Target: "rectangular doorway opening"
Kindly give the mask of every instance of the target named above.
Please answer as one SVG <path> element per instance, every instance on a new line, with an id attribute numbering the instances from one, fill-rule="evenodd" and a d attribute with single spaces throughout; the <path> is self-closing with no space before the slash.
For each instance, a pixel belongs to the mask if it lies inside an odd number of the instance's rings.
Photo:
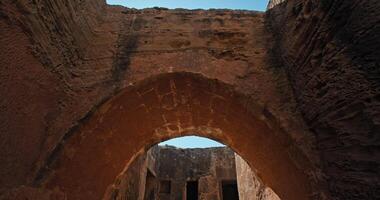
<path id="1" fill-rule="evenodd" d="M 239 200 L 239 196 L 238 191 L 237 181 L 236 180 L 234 181 L 222 181 L 222 192 L 223 200 Z"/>
<path id="2" fill-rule="evenodd" d="M 186 200 L 198 200 L 198 181 L 189 181 L 187 182 L 186 191 Z"/>

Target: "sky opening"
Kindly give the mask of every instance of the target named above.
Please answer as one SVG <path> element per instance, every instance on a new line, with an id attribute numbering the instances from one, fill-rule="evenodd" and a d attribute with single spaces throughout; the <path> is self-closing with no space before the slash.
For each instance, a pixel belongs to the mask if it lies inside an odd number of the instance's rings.
<path id="1" fill-rule="evenodd" d="M 203 148 L 218 147 L 222 147 L 226 146 L 222 144 L 213 140 L 207 138 L 195 136 L 184 136 L 186 137 L 181 137 L 168 140 L 158 144 L 161 146 L 167 145 L 172 146 L 174 146 L 178 148 Z"/>
<path id="2" fill-rule="evenodd" d="M 265 11 L 269 0 L 107 0 L 107 3 L 111 5 L 121 5 L 127 7 L 141 9 L 146 8 L 159 7 L 163 7 L 173 9 L 177 8 L 194 9 L 229 9 L 248 10 Z"/>

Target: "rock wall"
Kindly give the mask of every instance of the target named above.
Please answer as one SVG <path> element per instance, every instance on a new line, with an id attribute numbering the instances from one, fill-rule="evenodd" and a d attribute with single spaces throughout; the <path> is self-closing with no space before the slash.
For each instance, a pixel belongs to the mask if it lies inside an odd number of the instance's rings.
<path id="1" fill-rule="evenodd" d="M 234 155 L 233 151 L 231 149 L 222 147 L 223 148 L 192 149 L 178 149 L 170 147 L 160 147 L 158 155 L 158 164 L 157 173 L 159 180 L 170 180 L 172 183 L 172 187 L 170 195 L 164 194 L 159 194 L 159 199 L 166 200 L 182 199 L 186 197 L 186 187 L 187 181 L 198 181 L 199 195 L 199 200 L 213 199 L 217 200 L 222 198 L 220 189 L 222 180 L 236 180 L 236 173 Z"/>
<path id="2" fill-rule="evenodd" d="M 108 187 L 106 192 L 104 195 L 103 200 L 122 200 L 126 199 L 137 200 L 151 200 L 156 199 L 157 195 L 158 188 L 157 169 L 158 148 L 153 146 L 148 152 L 137 157 L 131 164 L 125 172 L 120 174 L 117 178 L 113 184 Z M 149 198 L 151 190 L 154 193 L 153 198 Z"/>
<path id="3" fill-rule="evenodd" d="M 189 149 L 178 149 L 174 147 L 166 146 L 167 147 L 155 146 L 149 150 L 146 154 L 139 156 L 128 168 L 126 172 L 122 174 L 108 190 L 105 195 L 104 200 L 132 199 L 141 200 L 145 199 L 150 200 L 149 191 L 152 191 L 154 199 L 182 199 L 186 198 L 186 185 L 187 181 L 198 181 L 199 197 L 200 200 L 207 200 L 211 199 L 215 200 L 222 199 L 221 194 L 221 187 L 222 181 L 237 181 L 240 200 L 280 200 L 280 198 L 269 188 L 264 185 L 254 171 L 245 160 L 228 148 Z M 171 181 L 171 190 L 169 194 L 164 194 L 160 193 L 160 181 Z M 153 174 L 153 186 L 148 186 L 147 177 L 149 172 Z"/>
<path id="4" fill-rule="evenodd" d="M 65 143 L 104 101 L 112 97 L 120 89 L 154 75 L 182 71 L 198 73 L 231 84 L 238 90 L 250 96 L 252 100 L 266 108 L 263 113 L 277 122 L 298 145 L 291 149 L 302 149 L 301 157 L 305 156 L 311 162 L 319 163 L 313 148 L 313 136 L 309 134 L 296 108 L 285 72 L 270 60 L 268 46 L 272 46 L 271 35 L 266 32 L 263 13 L 257 12 L 222 10 L 176 10 L 156 9 L 136 10 L 113 6 L 106 6 L 104 0 L 88 1 L 75 0 L 68 2 L 61 0 L 47 1 L 5 0 L 0 2 L 1 48 L 1 76 L 0 93 L 4 100 L 0 102 L 1 120 L 1 138 L 3 149 L 0 153 L 0 182 L 1 188 L 10 188 L 25 184 L 39 185 L 48 177 L 54 160 L 60 155 L 60 151 Z"/>
<path id="5" fill-rule="evenodd" d="M 5 192 L 0 195 L 0 200 L 23 200 L 27 199 L 28 200 L 65 200 L 67 199 L 65 194 L 57 189 L 53 190 L 49 190 L 40 188 L 29 187 L 25 186 L 20 186 L 22 187 L 14 188 Z"/>
<path id="6" fill-rule="evenodd" d="M 286 3 L 287 0 L 270 0 L 267 7 L 267 10 L 269 10 L 275 7 L 276 6 L 280 5 L 282 3 Z"/>
<path id="7" fill-rule="evenodd" d="M 379 199 L 379 140 L 377 132 L 379 128 L 379 32 L 378 22 L 380 6 L 378 0 L 320 0 L 292 0 L 286 1 L 272 0 L 269 5 L 270 10 L 266 14 L 257 12 L 220 10 L 201 11 L 155 9 L 137 10 L 105 5 L 105 0 L 54 0 L 50 1 L 2 0 L 0 4 L 0 95 L 2 99 L 0 103 L 0 192 L 25 185 L 38 186 L 50 177 L 50 171 L 55 168 L 54 164 L 71 135 L 78 133 L 78 127 L 87 121 L 100 104 L 113 96 L 120 89 L 154 75 L 173 72 L 194 72 L 229 84 L 262 106 L 262 115 L 279 125 L 291 142 L 288 153 L 296 164 L 310 176 L 310 181 L 317 192 L 327 187 L 335 199 Z M 314 192 L 313 198 L 327 198 L 328 194 Z"/>
<path id="8" fill-rule="evenodd" d="M 319 152 L 323 161 L 323 169 L 326 174 L 327 186 L 334 199 L 380 199 L 380 194 L 379 168 L 380 164 L 379 148 L 380 112 L 379 101 L 380 87 L 379 83 L 380 77 L 379 65 L 380 61 L 380 27 L 378 26 L 380 18 L 380 2 L 376 0 L 353 0 L 349 1 L 337 0 L 324 1 L 302 0 L 289 0 L 277 5 L 267 12 L 267 22 L 270 23 L 277 40 L 276 48 L 278 57 L 282 59 L 289 75 L 298 106 L 311 130 L 315 133 Z"/>
<path id="9" fill-rule="evenodd" d="M 222 199 L 221 194 L 221 185 L 222 181 L 236 181 L 236 171 L 234 155 L 233 151 L 227 147 L 199 149 L 181 149 L 169 146 L 154 146 L 145 154 L 141 155 L 129 166 L 127 170 L 118 177 L 114 184 L 109 187 L 103 199 L 106 200 L 132 199 L 137 200 L 152 200 L 151 198 L 163 200 L 186 199 L 186 186 L 188 181 L 198 181 L 198 196 L 200 200 L 207 200 L 212 199 L 217 200 Z M 160 183 L 163 181 L 170 181 L 169 191 L 165 193 L 161 192 L 161 187 L 165 187 Z M 148 171 L 153 174 L 153 185 L 149 186 L 147 180 Z M 154 194 L 150 196 L 147 190 L 151 190 Z"/>
<path id="10" fill-rule="evenodd" d="M 107 68 L 112 72 L 112 54 L 109 50 L 112 45 L 112 40 L 117 38 L 117 34 L 112 33 L 112 28 L 117 26 L 105 14 L 106 8 L 104 0 L 88 1 L 64 1 L 60 0 L 52 1 L 29 1 L 23 0 L 11 1 L 5 0 L 0 2 L 0 36 L 1 40 L 0 67 L 0 75 L 1 79 L 0 90 L 2 100 L 0 104 L 0 139 L 3 149 L 0 153 L 0 188 L 7 188 L 14 187 L 23 184 L 29 184 L 38 182 L 46 164 L 50 162 L 64 136 L 73 127 L 97 104 L 106 96 L 113 92 L 113 88 L 108 83 L 111 72 L 107 72 Z M 111 30 L 102 32 L 103 24 Z"/>
<path id="11" fill-rule="evenodd" d="M 273 190 L 265 186 L 255 172 L 255 169 L 250 167 L 246 161 L 237 154 L 235 153 L 236 172 L 237 176 L 237 180 L 239 191 L 239 199 L 242 200 L 280 200 L 280 199 Z"/>

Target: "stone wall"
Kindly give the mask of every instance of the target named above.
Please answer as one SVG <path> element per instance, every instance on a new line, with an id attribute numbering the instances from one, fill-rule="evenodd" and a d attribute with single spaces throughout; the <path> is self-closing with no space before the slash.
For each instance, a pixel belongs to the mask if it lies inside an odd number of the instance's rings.
<path id="1" fill-rule="evenodd" d="M 262 118 L 271 119 L 281 131 L 279 138 L 285 138 L 288 154 L 296 166 L 307 174 L 315 191 L 312 198 L 321 199 L 329 197 L 322 190 L 329 189 L 335 199 L 379 199 L 378 160 L 379 100 L 379 36 L 378 19 L 380 7 L 378 0 L 327 1 L 301 0 L 278 1 L 272 0 L 267 13 L 223 10 L 201 11 L 154 9 L 138 10 L 106 5 L 104 0 L 74 0 L 70 1 L 56 0 L 47 1 L 1 0 L 0 5 L 0 97 L 0 138 L 2 149 L 0 153 L 0 191 L 17 190 L 21 185 L 40 186 L 47 180 L 51 180 L 51 172 L 67 163 L 56 164 L 64 148 L 70 158 L 79 145 L 65 149 L 71 136 L 81 134 L 78 129 L 89 120 L 92 113 L 98 110 L 100 104 L 113 97 L 121 89 L 155 75 L 173 72 L 193 72 L 228 84 L 251 99 L 246 104 L 258 103 Z M 94 192 L 77 192 L 82 195 L 93 194 L 99 198 L 105 188 L 97 186 Z M 73 186 L 73 181 L 68 182 L 75 188 L 86 187 L 86 182 Z M 107 179 L 97 183 L 110 182 L 114 177 Z M 100 155 L 94 155 L 92 159 L 97 160 Z M 97 177 L 95 172 L 87 177 Z M 73 178 L 78 181 L 83 175 Z M 67 186 L 57 183 L 66 190 Z"/>
<path id="2" fill-rule="evenodd" d="M 292 149 L 300 148 L 309 161 L 318 162 L 313 149 L 313 140 L 296 109 L 286 74 L 271 61 L 268 49 L 272 44 L 271 35 L 266 32 L 263 13 L 257 12 L 222 10 L 177 10 L 155 9 L 137 10 L 114 6 L 107 6 L 103 0 L 91 1 L 71 1 L 67 3 L 61 0 L 47 1 L 6 0 L 0 3 L 1 29 L 1 80 L 0 94 L 5 99 L 1 102 L 1 131 L 4 150 L 0 152 L 1 166 L 0 184 L 2 188 L 16 187 L 22 184 L 40 184 L 49 175 L 53 161 L 57 159 L 64 144 L 104 101 L 114 96 L 117 90 L 154 75 L 173 72 L 189 72 L 198 73 L 213 79 L 217 79 L 232 85 L 238 90 L 251 97 L 254 102 L 265 107 L 263 113 L 274 120 L 288 133 L 291 138 L 301 144 Z"/>
<path id="3" fill-rule="evenodd" d="M 149 150 L 148 152 L 137 157 L 131 164 L 125 172 L 119 175 L 113 184 L 108 187 L 106 192 L 104 195 L 103 200 L 122 200 L 126 199 L 137 200 L 153 200 L 148 198 L 150 190 L 154 191 L 158 191 L 157 166 L 158 150 L 157 146 Z M 154 199 L 156 199 L 157 195 L 156 193 Z M 151 175 L 152 180 L 149 179 Z"/>
<path id="4" fill-rule="evenodd" d="M 53 155 L 58 144 L 63 140 L 63 136 L 76 126 L 87 113 L 106 96 L 112 94 L 113 88 L 102 83 L 110 81 L 106 68 L 112 65 L 112 56 L 109 51 L 112 46 L 112 40 L 118 37 L 109 31 L 101 31 L 104 21 L 109 30 L 118 26 L 105 15 L 107 7 L 104 0 L 76 0 L 70 1 L 56 0 L 52 1 L 2 0 L 0 4 L 0 44 L 1 48 L 0 57 L 0 74 L 1 80 L 0 91 L 3 101 L 0 102 L 0 138 L 2 149 L 0 153 L 0 188 L 7 188 L 16 187 L 22 184 L 38 183 L 45 166 L 49 161 L 49 156 Z M 83 79 L 78 77 L 88 77 Z"/>
<path id="5" fill-rule="evenodd" d="M 267 12 L 267 22 L 271 24 L 272 30 L 276 35 L 277 44 L 276 53 L 283 62 L 289 76 L 298 105 L 308 125 L 317 137 L 317 147 L 323 161 L 322 168 L 326 175 L 327 186 L 334 199 L 380 199 L 379 165 L 380 166 L 379 148 L 380 112 L 379 107 L 380 81 L 380 50 L 380 29 L 379 25 L 380 7 L 380 2 L 376 0 L 353 0 L 349 1 L 337 0 L 314 1 L 310 0 L 289 0 L 276 6 Z"/>
<path id="6" fill-rule="evenodd" d="M 195 149 L 183 149 L 167 146 L 155 146 L 148 151 L 147 154 L 139 156 L 128 168 L 124 173 L 120 175 L 113 185 L 110 186 L 104 198 L 106 200 L 132 199 L 139 200 L 151 200 L 147 197 L 146 178 L 148 169 L 154 176 L 153 189 L 155 199 L 166 200 L 186 199 L 186 186 L 188 181 L 198 181 L 198 196 L 200 200 L 207 200 L 212 199 L 217 200 L 222 199 L 221 195 L 222 181 L 236 181 L 236 171 L 233 151 L 226 147 L 217 148 Z M 170 191 L 167 193 L 161 193 L 161 181 L 170 181 Z"/>
<path id="7" fill-rule="evenodd" d="M 276 6 L 278 6 L 282 3 L 286 3 L 287 0 L 270 0 L 267 7 L 267 10 L 274 8 Z"/>
<path id="8" fill-rule="evenodd" d="M 239 199 L 242 200 L 280 200 L 280 199 L 273 190 L 268 187 L 265 186 L 257 175 L 253 168 L 250 167 L 246 161 L 237 154 L 235 154 L 236 172 L 239 191 Z"/>
<path id="9" fill-rule="evenodd" d="M 220 185 L 223 180 L 230 181 L 236 180 L 236 173 L 234 155 L 233 151 L 231 149 L 222 147 L 220 148 L 194 149 L 178 149 L 170 147 L 163 147 L 159 149 L 158 176 L 159 180 L 170 180 L 172 183 L 171 195 L 160 195 L 160 199 L 165 200 L 169 200 L 182 199 L 186 197 L 186 185 L 187 181 L 198 181 L 199 195 L 199 200 L 213 199 L 217 200 L 221 199 Z"/>

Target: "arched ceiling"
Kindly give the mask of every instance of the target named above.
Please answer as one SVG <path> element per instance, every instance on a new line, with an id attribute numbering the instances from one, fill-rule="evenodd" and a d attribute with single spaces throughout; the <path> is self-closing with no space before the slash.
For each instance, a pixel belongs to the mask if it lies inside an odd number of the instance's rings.
<path id="1" fill-rule="evenodd" d="M 296 148 L 272 119 L 267 119 L 263 114 L 263 110 L 248 98 L 234 91 L 232 87 L 217 80 L 209 79 L 197 74 L 189 73 L 169 73 L 148 78 L 125 89 L 102 105 L 64 144 L 61 153 L 51 167 L 53 169 L 45 184 L 49 188 L 58 188 L 66 193 L 69 199 L 98 199 L 102 197 L 106 189 L 123 170 L 127 163 L 131 163 L 135 157 L 142 153 L 158 142 L 171 138 L 195 133 L 200 136 L 211 138 L 227 144 L 258 170 L 258 174 L 265 184 L 272 188 L 283 199 L 308 199 L 311 191 L 309 180 L 305 172 L 308 165 L 306 160 L 299 158 L 292 157 Z M 305 164 L 300 167 L 299 163 Z"/>

